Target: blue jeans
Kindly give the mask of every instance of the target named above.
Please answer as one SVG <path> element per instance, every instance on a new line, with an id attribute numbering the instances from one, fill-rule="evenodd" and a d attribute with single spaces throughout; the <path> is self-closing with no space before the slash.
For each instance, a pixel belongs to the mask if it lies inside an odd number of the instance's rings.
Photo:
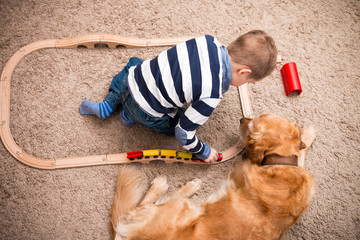
<path id="1" fill-rule="evenodd" d="M 122 71 L 120 72 L 113 78 L 110 86 L 108 95 L 103 100 L 109 102 L 115 109 L 121 104 L 126 115 L 133 120 L 133 121 L 149 128 L 152 132 L 164 134 L 170 136 L 175 136 L 175 128 L 178 122 L 180 117 L 184 114 L 185 109 L 181 108 L 178 108 L 178 111 L 174 118 L 169 117 L 171 116 L 165 115 L 162 117 L 154 117 L 146 113 L 141 109 L 133 98 L 129 90 L 128 83 L 127 79 L 128 79 L 129 68 L 136 65 L 141 64 L 144 60 L 134 57 L 132 57 Z"/>

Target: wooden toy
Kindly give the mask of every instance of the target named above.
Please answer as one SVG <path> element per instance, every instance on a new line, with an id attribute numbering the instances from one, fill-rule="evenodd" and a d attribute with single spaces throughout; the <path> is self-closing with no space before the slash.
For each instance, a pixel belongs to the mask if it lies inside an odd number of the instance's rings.
<path id="1" fill-rule="evenodd" d="M 65 39 L 53 39 L 43 40 L 31 43 L 19 49 L 8 61 L 5 66 L 1 75 L 0 82 L 0 134 L 4 145 L 7 149 L 16 159 L 25 164 L 36 168 L 45 169 L 55 169 L 98 165 L 113 164 L 129 164 L 133 162 L 149 163 L 150 161 L 161 160 L 166 163 L 181 162 L 189 164 L 204 164 L 200 161 L 192 158 L 191 154 L 178 152 L 175 159 L 173 150 L 166 150 L 164 155 L 159 155 L 159 149 L 157 155 L 153 153 L 146 158 L 141 158 L 134 160 L 129 159 L 127 153 L 99 155 L 50 159 L 39 158 L 29 154 L 21 149 L 14 140 L 10 131 L 10 83 L 13 71 L 22 58 L 34 51 L 47 48 L 77 48 L 81 47 L 92 48 L 99 46 L 106 46 L 110 48 L 132 48 L 166 46 L 172 46 L 185 41 L 194 37 L 167 38 L 151 39 L 138 39 L 106 34 L 93 34 Z M 247 86 L 244 85 L 239 88 L 242 112 L 244 117 L 252 117 L 252 113 L 247 91 Z M 221 163 L 233 158 L 243 149 L 243 140 L 240 138 L 233 146 L 223 151 L 221 156 L 222 160 L 215 163 Z M 181 160 L 191 159 L 194 161 L 183 161 Z"/>
<path id="2" fill-rule="evenodd" d="M 142 162 L 143 159 L 156 158 L 160 157 L 162 159 L 170 158 L 171 159 L 176 159 L 178 160 L 173 162 L 181 162 L 191 160 L 195 162 L 199 161 L 200 162 L 206 162 L 204 161 L 199 159 L 194 156 L 190 153 L 186 152 L 182 152 L 174 150 L 154 149 L 156 150 L 147 150 L 141 151 L 127 152 L 127 158 L 132 161 L 135 162 Z M 219 162 L 222 161 L 223 157 L 221 153 L 220 154 L 219 152 L 217 161 Z"/>

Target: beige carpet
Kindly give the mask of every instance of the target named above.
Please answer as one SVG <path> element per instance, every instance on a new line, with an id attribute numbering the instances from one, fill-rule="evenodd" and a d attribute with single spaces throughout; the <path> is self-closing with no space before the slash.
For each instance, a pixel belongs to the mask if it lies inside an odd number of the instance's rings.
<path id="1" fill-rule="evenodd" d="M 138 38 L 148 38 L 214 35 L 226 46 L 239 35 L 253 29 L 262 29 L 273 36 L 284 60 L 270 77 L 259 83 L 248 86 L 255 116 L 265 112 L 271 112 L 301 124 L 315 124 L 318 136 L 308 155 L 306 166 L 314 175 L 316 180 L 316 194 L 309 208 L 298 222 L 288 233 L 285 239 L 359 239 L 359 175 L 360 73 L 359 68 L 360 42 L 360 2 L 355 0 L 243 1 L 222 0 L 218 1 L 193 0 L 127 1 L 101 0 L 22 0 L 0 0 L 0 67 L 1 71 L 9 58 L 20 48 L 32 42 L 44 39 L 66 38 L 93 33 L 106 33 Z M 146 49 L 56 49 L 42 50 L 31 54 L 21 61 L 14 73 L 11 85 L 11 130 L 16 143 L 27 152 L 38 157 L 53 158 L 124 152 L 154 148 L 179 149 L 176 139 L 153 134 L 146 128 L 139 126 L 126 128 L 121 125 L 118 111 L 105 121 L 89 116 L 81 116 L 78 112 L 79 105 L 84 98 L 99 101 L 105 96 L 112 77 L 124 66 L 130 57 L 137 56 L 146 59 L 156 56 L 163 48 Z M 57 170 L 39 170 L 20 163 L 0 143 L 0 239 L 110 239 L 109 216 L 119 165 L 113 165 Z M 241 114 L 237 89 L 232 87 L 208 122 L 198 129 L 199 137 L 221 151 L 232 145 L 239 137 L 238 122 Z M 158 162 L 140 166 L 148 182 L 161 173 L 167 175 L 172 189 L 179 184 L 196 177 L 201 178 L 204 184 L 194 199 L 203 200 L 214 190 L 231 166 L 230 162 L 213 166 L 166 165 Z M 279 70 L 284 63 L 297 62 L 303 93 L 286 97 Z"/>

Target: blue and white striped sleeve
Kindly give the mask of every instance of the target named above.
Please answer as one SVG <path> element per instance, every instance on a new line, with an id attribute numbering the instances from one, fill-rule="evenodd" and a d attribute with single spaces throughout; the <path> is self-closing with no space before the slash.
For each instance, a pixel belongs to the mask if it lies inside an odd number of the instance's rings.
<path id="1" fill-rule="evenodd" d="M 182 146 L 187 150 L 194 154 L 198 158 L 204 160 L 208 158 L 210 154 L 211 150 L 210 146 L 205 142 L 200 141 L 196 136 L 196 129 L 207 121 L 213 111 L 219 103 L 220 103 L 221 99 L 213 98 L 207 98 L 192 103 L 180 119 L 178 124 L 175 129 L 175 134 L 178 142 Z"/>

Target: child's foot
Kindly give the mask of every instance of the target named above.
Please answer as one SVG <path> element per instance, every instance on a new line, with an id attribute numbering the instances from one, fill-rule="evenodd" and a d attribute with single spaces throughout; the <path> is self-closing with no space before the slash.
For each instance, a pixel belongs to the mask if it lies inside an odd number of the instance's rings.
<path id="1" fill-rule="evenodd" d="M 125 126 L 129 127 L 135 124 L 136 123 L 125 114 L 124 110 L 122 110 L 120 114 L 121 115 L 122 123 Z"/>
<path id="2" fill-rule="evenodd" d="M 114 109 L 111 104 L 106 101 L 100 103 L 94 102 L 89 101 L 85 99 L 81 104 L 80 107 L 80 114 L 85 115 L 95 115 L 99 117 L 100 118 L 106 118 L 112 113 Z"/>

